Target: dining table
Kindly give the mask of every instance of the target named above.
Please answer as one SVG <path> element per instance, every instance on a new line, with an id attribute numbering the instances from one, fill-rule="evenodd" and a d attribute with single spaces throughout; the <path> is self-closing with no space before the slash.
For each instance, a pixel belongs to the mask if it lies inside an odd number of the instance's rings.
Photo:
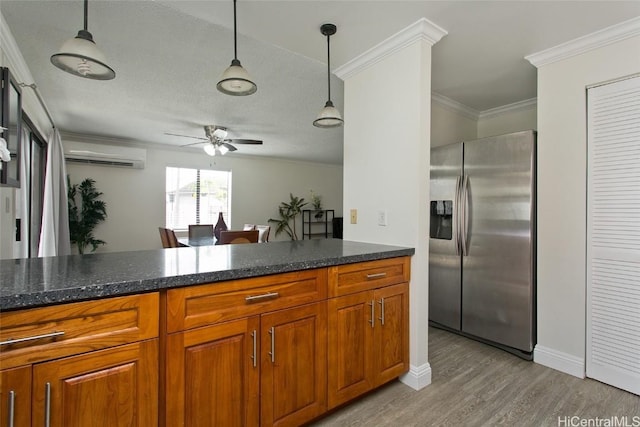
<path id="1" fill-rule="evenodd" d="M 201 236 L 199 237 L 186 237 L 178 238 L 178 243 L 182 246 L 192 247 L 205 246 L 217 245 L 217 239 L 213 236 Z"/>

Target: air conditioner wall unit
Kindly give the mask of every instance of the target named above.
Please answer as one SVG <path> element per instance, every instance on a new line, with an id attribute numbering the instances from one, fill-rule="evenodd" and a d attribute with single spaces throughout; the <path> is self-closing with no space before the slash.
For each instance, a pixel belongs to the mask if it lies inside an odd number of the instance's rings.
<path id="1" fill-rule="evenodd" d="M 95 165 L 141 169 L 145 168 L 146 158 L 146 150 L 141 148 L 88 143 L 73 141 L 64 141 L 63 146 L 65 160 L 70 163 L 78 163 Z"/>

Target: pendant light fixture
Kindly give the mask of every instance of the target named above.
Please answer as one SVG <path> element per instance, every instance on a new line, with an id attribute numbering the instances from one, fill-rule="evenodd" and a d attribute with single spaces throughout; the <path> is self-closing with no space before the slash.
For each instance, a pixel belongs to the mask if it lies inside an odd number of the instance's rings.
<path id="1" fill-rule="evenodd" d="M 240 62 L 237 58 L 237 40 L 236 17 L 236 0 L 233 0 L 234 28 L 234 58 L 231 63 L 231 64 L 224 72 L 220 80 L 217 84 L 217 89 L 223 93 L 235 96 L 244 96 L 254 94 L 257 90 L 257 86 L 250 78 L 247 72 L 242 66 Z"/>
<path id="2" fill-rule="evenodd" d="M 329 128 L 341 126 L 343 124 L 343 120 L 337 108 L 335 108 L 331 100 L 330 77 L 330 36 L 335 34 L 338 28 L 333 24 L 323 24 L 320 28 L 321 33 L 327 37 L 327 61 L 328 99 L 323 108 L 313 123 L 314 126 L 322 128 Z"/>
<path id="3" fill-rule="evenodd" d="M 92 34 L 87 30 L 88 26 L 88 0 L 84 0 L 84 29 L 79 30 L 76 37 L 68 40 L 63 44 L 59 52 L 51 56 L 51 62 L 57 67 L 71 74 L 81 77 L 98 80 L 110 80 L 115 78 L 115 71 L 106 64 L 106 60 L 104 55 L 98 48 L 93 40 Z"/>

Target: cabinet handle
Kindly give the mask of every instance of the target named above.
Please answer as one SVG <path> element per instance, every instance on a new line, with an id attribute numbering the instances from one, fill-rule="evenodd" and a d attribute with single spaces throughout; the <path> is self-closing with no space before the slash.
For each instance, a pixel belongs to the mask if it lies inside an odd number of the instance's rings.
<path id="1" fill-rule="evenodd" d="M 7 426 L 10 427 L 14 427 L 14 423 L 15 397 L 15 391 L 11 390 L 8 394 L 8 409 Z"/>
<path id="2" fill-rule="evenodd" d="M 385 277 L 387 273 L 385 272 L 381 272 L 383 273 L 367 274 L 366 277 L 368 279 L 372 279 Z"/>
<path id="3" fill-rule="evenodd" d="M 271 357 L 271 362 L 274 363 L 275 359 L 275 331 L 274 327 L 272 327 L 269 329 L 269 333 L 271 336 L 271 351 L 268 353 Z"/>
<path id="4" fill-rule="evenodd" d="M 50 422 L 51 390 L 51 385 L 48 381 L 45 385 L 45 419 L 44 426 L 46 427 L 50 427 Z"/>
<path id="5" fill-rule="evenodd" d="M 251 334 L 252 339 L 253 343 L 253 349 L 251 358 L 253 361 L 253 365 L 254 369 L 257 365 L 257 361 L 256 359 L 257 353 L 257 333 L 255 329 Z"/>
<path id="6" fill-rule="evenodd" d="M 371 309 L 371 317 L 369 321 L 369 324 L 370 322 L 372 328 L 374 328 L 375 321 L 374 306 L 374 300 L 367 304 L 370 305 Z"/>
<path id="7" fill-rule="evenodd" d="M 279 293 L 277 292 L 267 292 L 269 293 L 259 295 L 249 296 L 245 297 L 246 304 L 247 303 L 252 303 L 259 302 L 267 300 L 275 299 L 279 297 Z"/>
<path id="8" fill-rule="evenodd" d="M 379 303 L 381 306 L 381 317 L 378 319 L 381 321 L 381 325 L 384 326 L 385 312 L 384 298 L 381 298 L 379 302 Z"/>
<path id="9" fill-rule="evenodd" d="M 0 342 L 0 346 L 9 345 L 25 342 L 42 339 L 55 337 L 64 335 L 66 333 L 63 331 L 55 331 L 55 332 L 27 337 L 14 339 L 10 339 Z"/>

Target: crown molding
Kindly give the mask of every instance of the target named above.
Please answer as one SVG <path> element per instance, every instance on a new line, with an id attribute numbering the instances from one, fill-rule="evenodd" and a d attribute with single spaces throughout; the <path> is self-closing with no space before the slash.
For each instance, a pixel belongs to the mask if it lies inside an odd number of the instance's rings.
<path id="1" fill-rule="evenodd" d="M 443 37 L 448 34 L 447 31 L 425 18 L 422 18 L 378 44 L 347 63 L 335 69 L 334 74 L 341 79 L 344 80 L 366 69 L 402 49 L 418 41 L 425 41 L 431 45 L 435 44 Z"/>
<path id="2" fill-rule="evenodd" d="M 640 35 L 640 16 L 578 38 L 569 41 L 548 49 L 525 56 L 525 59 L 538 68 L 562 60 L 605 46 L 615 43 L 634 36 Z"/>
<path id="3" fill-rule="evenodd" d="M 464 116 L 473 120 L 478 120 L 480 116 L 481 112 L 477 110 L 467 106 L 459 102 L 447 97 L 436 92 L 432 92 L 432 102 L 436 103 L 443 108 L 453 112 Z"/>
<path id="4" fill-rule="evenodd" d="M 485 110 L 481 111 L 479 115 L 479 119 L 484 119 L 508 113 L 513 113 L 537 107 L 537 98 L 529 98 L 531 99 L 524 100 L 509 104 Z"/>
<path id="5" fill-rule="evenodd" d="M 34 80 L 32 75 L 23 57 L 3 15 L 0 12 L 0 46 L 4 54 L 5 61 L 4 66 L 9 68 L 14 77 L 21 83 L 31 84 Z"/>

